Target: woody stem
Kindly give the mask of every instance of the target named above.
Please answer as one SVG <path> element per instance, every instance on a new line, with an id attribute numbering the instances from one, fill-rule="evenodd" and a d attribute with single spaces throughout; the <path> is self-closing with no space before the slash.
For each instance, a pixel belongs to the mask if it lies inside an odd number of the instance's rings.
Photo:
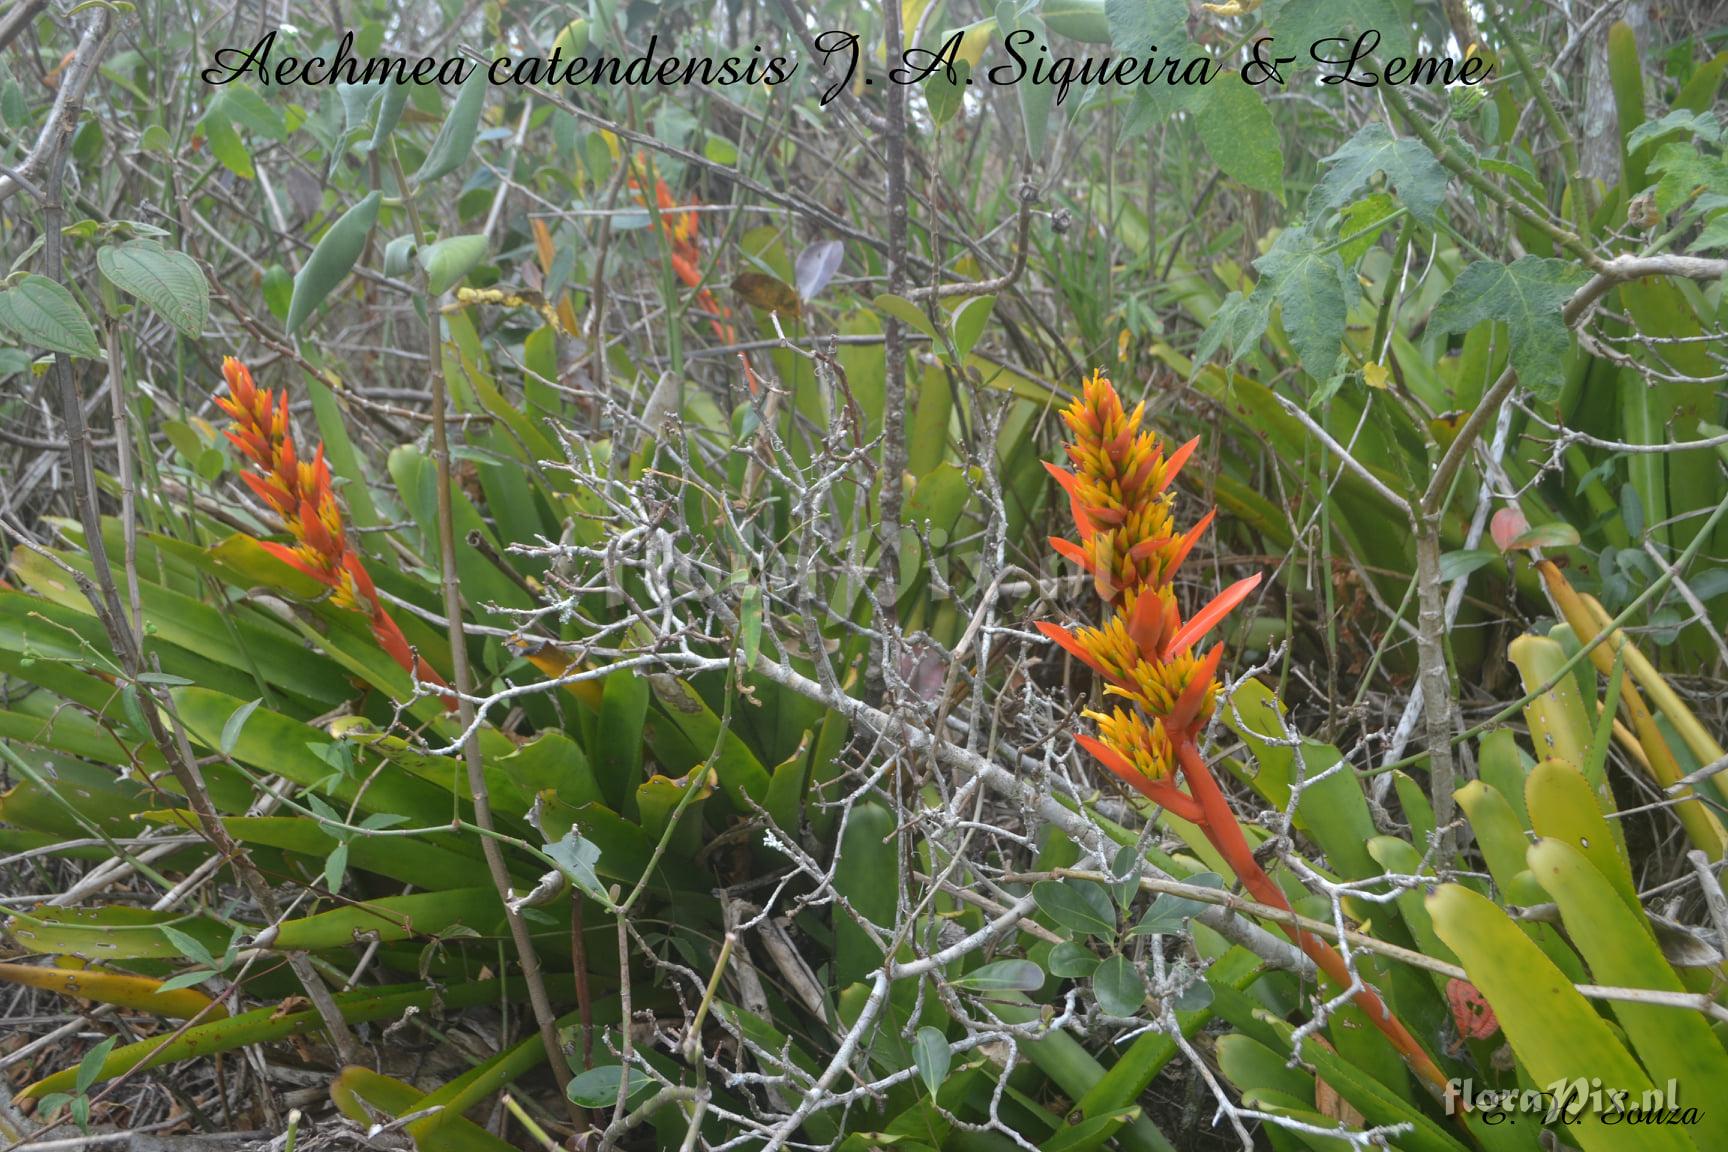
<path id="1" fill-rule="evenodd" d="M 1199 753 L 1192 733 L 1172 734 L 1178 760 L 1191 793 L 1201 812 L 1200 826 L 1210 842 L 1254 898 L 1264 904 L 1294 914 L 1294 910 L 1278 886 L 1256 861 L 1233 810 Z M 1431 1058 L 1380 998 L 1351 971 L 1342 955 L 1328 942 L 1300 928 L 1280 924 L 1280 928 L 1314 961 L 1324 974 L 1340 988 L 1359 987 L 1351 999 L 1382 1032 L 1419 1076 L 1437 1088 L 1444 1088 L 1448 1080 Z"/>

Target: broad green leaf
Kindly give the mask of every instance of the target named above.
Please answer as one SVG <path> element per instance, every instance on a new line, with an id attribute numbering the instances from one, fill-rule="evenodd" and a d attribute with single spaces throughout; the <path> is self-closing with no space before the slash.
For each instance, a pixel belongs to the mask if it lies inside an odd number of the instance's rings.
<path id="1" fill-rule="evenodd" d="M 1656 206 L 1663 213 L 1674 212 L 1694 197 L 1706 192 L 1728 194 L 1728 163 L 1718 157 L 1701 153 L 1693 143 L 1676 141 L 1662 144 L 1649 164 L 1649 172 L 1661 173 L 1655 187 Z"/>
<path id="2" fill-rule="evenodd" d="M 956 349 L 962 359 L 971 353 L 991 315 L 995 301 L 995 296 L 976 296 L 966 300 L 956 308 L 950 319 Z"/>
<path id="3" fill-rule="evenodd" d="M 1379 39 L 1374 55 L 1380 60 L 1410 53 L 1412 16 L 1408 0 L 1267 0 L 1261 15 L 1275 37 L 1274 47 L 1282 46 L 1283 53 L 1299 57 L 1293 65 L 1285 65 L 1285 76 L 1292 76 L 1295 70 L 1315 68 L 1317 63 L 1310 55 L 1310 46 L 1318 45 L 1322 56 L 1341 61 L 1349 56 L 1358 33 L 1375 33 Z M 1378 71 L 1378 61 L 1363 61 L 1353 75 L 1362 80 L 1361 67 Z M 1343 71 L 1343 64 L 1323 66 L 1325 72 L 1336 75 Z"/>
<path id="4" fill-rule="evenodd" d="M 1210 99 L 1195 112 L 1194 116 L 1200 137 L 1208 153 L 1223 172 L 1246 186 L 1283 198 L 1283 154 L 1278 134 L 1270 112 L 1257 89 L 1244 82 L 1237 72 L 1224 72 L 1213 81 Z"/>
<path id="5" fill-rule="evenodd" d="M 213 102 L 212 112 L 220 114 L 231 123 L 245 128 L 256 135 L 279 141 L 286 138 L 286 126 L 281 112 L 270 104 L 258 91 L 244 84 L 234 84 L 222 89 Z"/>
<path id="6" fill-rule="evenodd" d="M 1145 58 L 1156 52 L 1157 57 L 1178 57 L 1186 61 L 1209 59 L 1206 53 L 1192 44 L 1188 32 L 1190 14 L 1187 0 L 1106 0 L 1105 7 L 1111 47 L 1121 55 Z M 1130 118 L 1123 130 L 1127 136 L 1142 132 L 1173 112 L 1193 110 L 1209 94 L 1206 86 L 1196 85 L 1159 82 L 1134 86 L 1130 91 L 1132 101 Z M 1047 5 L 1042 15 L 1052 30 L 1062 31 Z M 1216 77 L 1216 65 L 1212 65 L 1209 74 Z"/>
<path id="7" fill-rule="evenodd" d="M 1091 975 L 1100 963 L 1099 958 L 1083 945 L 1072 941 L 1063 941 L 1052 948 L 1047 961 L 1049 973 L 1060 978 L 1083 978 Z"/>
<path id="8" fill-rule="evenodd" d="M 1131 931 L 1132 935 L 1156 935 L 1179 934 L 1184 931 L 1188 919 L 1208 907 L 1202 902 L 1163 893 L 1156 898 L 1143 917 Z"/>
<path id="9" fill-rule="evenodd" d="M 925 1026 L 918 1030 L 914 1043 L 914 1058 L 920 1077 L 933 1100 L 948 1075 L 952 1053 L 945 1035 L 940 1028 Z"/>
<path id="10" fill-rule="evenodd" d="M 410 92 L 410 84 L 391 83 L 386 89 L 380 105 L 372 136 L 362 149 L 371 152 L 381 147 L 389 137 L 400 119 Z"/>
<path id="11" fill-rule="evenodd" d="M 566 1093 L 571 1101 L 585 1108 L 608 1108 L 615 1104 L 623 1077 L 623 1068 L 619 1064 L 599 1065 L 579 1074 L 567 1084 Z M 638 1102 L 652 1094 L 656 1083 L 640 1071 L 632 1075 L 629 1086 L 627 1102 Z"/>
<path id="12" fill-rule="evenodd" d="M 455 284 L 485 256 L 489 244 L 483 233 L 450 237 L 417 249 L 416 258 L 427 274 L 427 289 L 434 296 L 441 295 Z"/>
<path id="13" fill-rule="evenodd" d="M 1482 322 L 1503 322 L 1508 326 L 1511 360 L 1522 386 L 1544 405 L 1555 401 L 1565 380 L 1564 365 L 1572 337 L 1561 315 L 1563 306 L 1588 275 L 1572 262 L 1526 255 L 1508 265 L 1486 260 L 1474 262 L 1463 271 L 1436 305 L 1430 323 L 1439 333 L 1463 333 Z"/>
<path id="14" fill-rule="evenodd" d="M 1386 192 L 1375 192 L 1350 204 L 1341 211 L 1338 228 L 1340 257 L 1348 267 L 1354 267 L 1382 233 L 1397 207 L 1395 199 Z"/>
<path id="15" fill-rule="evenodd" d="M 203 271 L 195 260 L 182 252 L 168 250 L 155 240 L 139 239 L 100 248 L 97 253 L 98 264 L 104 276 L 118 288 L 144 301 L 188 337 L 200 336 L 209 312 L 209 289 Z"/>
<path id="16" fill-rule="evenodd" d="M 87 1093 L 100 1077 L 101 1069 L 118 1040 L 118 1036 L 109 1036 L 89 1050 L 80 1061 L 75 1080 L 75 1092 L 81 1096 Z"/>
<path id="17" fill-rule="evenodd" d="M 383 194 L 375 189 L 335 221 L 325 233 L 295 278 L 286 325 L 289 334 L 297 332 L 316 309 L 345 279 L 358 259 L 377 219 Z"/>
<path id="18" fill-rule="evenodd" d="M 206 116 L 201 122 L 201 128 L 212 153 L 224 167 L 241 179 L 251 180 L 255 178 L 256 172 L 248 149 L 227 117 L 220 114 Z"/>
<path id="19" fill-rule="evenodd" d="M 1568 934 L 1581 952 L 1596 984 L 1683 994 L 1686 989 L 1642 919 L 1620 902 L 1610 883 L 1582 853 L 1559 840 L 1544 839 L 1527 849 L 1529 867 L 1558 905 Z M 1728 1085 L 1728 1057 L 1706 1018 L 1694 1010 L 1617 1000 L 1610 1005 L 1644 1067 L 1658 1085 L 1671 1079 L 1682 1085 Z M 1728 1147 L 1728 1109 L 1706 1107 L 1699 1109 L 1700 1125 L 1690 1130 L 1697 1134 L 1699 1147 Z"/>
<path id="20" fill-rule="evenodd" d="M 1109 1015 L 1123 1017 L 1136 1015 L 1143 1005 L 1147 990 L 1142 976 L 1129 958 L 1119 953 L 1104 960 L 1092 975 L 1091 986 L 1100 1008 Z"/>
<path id="21" fill-rule="evenodd" d="M 0 327 L 9 331 L 22 342 L 48 351 L 93 358 L 100 357 L 100 349 L 92 326 L 70 291 L 61 284 L 45 276 L 29 273 L 0 293 Z"/>
<path id="22" fill-rule="evenodd" d="M 1273 293 L 1258 287 L 1245 297 L 1240 291 L 1230 291 L 1214 313 L 1194 352 L 1193 363 L 1196 371 L 1221 348 L 1226 352 L 1225 365 L 1232 364 L 1260 339 L 1269 324 Z"/>
<path id="23" fill-rule="evenodd" d="M 1448 177 L 1446 170 L 1420 140 L 1396 137 L 1377 119 L 1363 127 L 1346 143 L 1321 161 L 1330 167 L 1313 193 L 1312 206 L 1317 213 L 1339 208 L 1355 199 L 1376 175 L 1382 173 L 1415 218 L 1430 225 L 1444 199 Z"/>
<path id="24" fill-rule="evenodd" d="M 1647 144 L 1675 135 L 1683 135 L 1688 138 L 1697 138 L 1716 144 L 1721 138 L 1721 125 L 1714 113 L 1709 111 L 1695 112 L 1685 108 L 1675 108 L 1659 120 L 1638 125 L 1625 139 L 1626 151 L 1632 152 Z"/>
<path id="25" fill-rule="evenodd" d="M 1269 288 L 1280 307 L 1281 322 L 1296 351 L 1304 370 L 1318 383 L 1331 379 L 1337 367 L 1349 309 L 1360 288 L 1336 252 L 1323 249 L 1304 227 L 1292 227 L 1281 232 L 1266 255 L 1254 262 L 1262 277 L 1261 284 Z"/>
<path id="26" fill-rule="evenodd" d="M 934 341 L 938 339 L 937 333 L 924 309 L 903 297 L 887 293 L 876 296 L 873 302 L 877 310 L 889 314 Z"/>
<path id="27" fill-rule="evenodd" d="M 599 847 L 581 836 L 573 827 L 558 842 L 545 845 L 543 850 L 557 862 L 559 869 L 572 884 L 584 893 L 606 905 L 610 903 L 606 890 L 595 871 L 602 855 Z"/>
<path id="28" fill-rule="evenodd" d="M 1114 937 L 1116 930 L 1116 910 L 1106 889 L 1092 880 L 1059 880 L 1041 881 L 1033 887 L 1034 900 L 1040 910 L 1059 926 L 1071 932 L 1107 938 Z"/>
<path id="29" fill-rule="evenodd" d="M 1440 576 L 1443 581 L 1448 583 L 1462 578 L 1500 559 L 1500 552 L 1493 548 L 1478 548 L 1448 552 L 1441 555 L 1439 565 Z"/>

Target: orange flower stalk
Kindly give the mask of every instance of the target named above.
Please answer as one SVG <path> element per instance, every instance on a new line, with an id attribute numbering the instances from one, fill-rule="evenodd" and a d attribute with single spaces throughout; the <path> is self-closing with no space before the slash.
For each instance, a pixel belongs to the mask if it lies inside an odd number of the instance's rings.
<path id="1" fill-rule="evenodd" d="M 1127 413 L 1110 380 L 1097 371 L 1063 417 L 1073 437 L 1066 449 L 1075 471 L 1046 464 L 1069 497 L 1079 542 L 1052 537 L 1052 548 L 1090 573 L 1111 614 L 1102 626 L 1071 630 L 1040 621 L 1039 630 L 1098 674 L 1112 703 L 1111 712 L 1085 711 L 1098 725 L 1098 736 L 1079 734 L 1076 741 L 1115 775 L 1169 812 L 1196 825 L 1258 902 L 1292 913 L 1283 892 L 1258 864 L 1229 802 L 1198 751 L 1198 738 L 1215 709 L 1221 646 L 1198 654 L 1196 644 L 1260 584 L 1259 573 L 1235 583 L 1184 621 L 1172 585 L 1177 570 L 1213 517 L 1211 511 L 1185 533 L 1176 529 L 1169 486 L 1198 443 L 1192 440 L 1167 456 L 1156 434 L 1142 429 L 1143 405 Z M 1364 986 L 1352 997 L 1424 1080 L 1443 1089 L 1446 1077 L 1373 990 Z M 1356 983 L 1342 956 L 1328 942 L 1292 926 L 1285 931 L 1340 989 Z"/>
<path id="2" fill-rule="evenodd" d="M 294 541 L 292 546 L 262 541 L 263 549 L 330 589 L 333 604 L 366 614 L 379 645 L 418 680 L 444 687 L 446 683 L 434 669 L 412 652 L 402 632 L 385 609 L 360 557 L 348 544 L 341 508 L 337 501 L 321 442 L 309 462 L 298 457 L 289 423 L 287 395 L 257 388 L 247 367 L 231 356 L 222 363 L 229 395 L 215 397 L 215 402 L 235 421 L 225 435 L 255 467 L 241 476 L 257 497 L 282 519 Z M 454 699 L 446 697 L 446 707 L 455 708 Z"/>
<path id="3" fill-rule="evenodd" d="M 670 253 L 670 263 L 674 273 L 683 284 L 695 290 L 695 303 L 712 317 L 710 324 L 717 338 L 726 344 L 737 344 L 736 330 L 730 322 L 731 311 L 716 300 L 711 291 L 704 286 L 704 278 L 700 268 L 700 250 L 697 212 L 677 204 L 664 180 L 656 177 L 654 181 L 657 212 Z M 638 200 L 646 203 L 640 176 L 646 176 L 644 162 L 638 156 L 629 182 Z M 747 354 L 741 353 L 740 357 L 746 381 L 753 395 L 760 389 Z"/>

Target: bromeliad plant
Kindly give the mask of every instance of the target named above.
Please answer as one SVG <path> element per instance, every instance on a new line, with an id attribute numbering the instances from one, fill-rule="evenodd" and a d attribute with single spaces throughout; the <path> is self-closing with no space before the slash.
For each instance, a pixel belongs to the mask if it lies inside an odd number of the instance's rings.
<path id="1" fill-rule="evenodd" d="M 1073 438 L 1066 449 L 1074 471 L 1046 464 L 1068 495 L 1080 542 L 1052 538 L 1052 548 L 1089 572 L 1110 613 L 1104 624 L 1071 630 L 1043 621 L 1038 629 L 1102 677 L 1111 710 L 1084 712 L 1098 724 L 1098 737 L 1080 733 L 1075 739 L 1117 777 L 1166 810 L 1196 825 L 1257 901 L 1286 912 L 1293 911 L 1283 892 L 1258 864 L 1232 808 L 1199 751 L 1198 740 L 1216 705 L 1221 644 L 1198 656 L 1196 643 L 1259 585 L 1259 573 L 1236 582 L 1184 622 L 1174 591 L 1175 574 L 1212 518 L 1211 512 L 1185 533 L 1176 531 L 1170 484 L 1197 444 L 1192 440 L 1167 456 L 1156 434 L 1142 428 L 1144 404 L 1127 413 L 1112 383 L 1098 371 L 1063 416 Z M 1329 943 L 1300 928 L 1286 928 L 1294 941 L 1363 1010 L 1420 1077 L 1439 1090 L 1447 1080 L 1426 1051 Z"/>

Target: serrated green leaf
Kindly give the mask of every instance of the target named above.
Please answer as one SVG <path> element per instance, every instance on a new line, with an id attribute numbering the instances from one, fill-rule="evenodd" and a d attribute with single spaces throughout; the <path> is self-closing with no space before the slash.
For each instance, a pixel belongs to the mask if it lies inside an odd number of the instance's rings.
<path id="1" fill-rule="evenodd" d="M 1267 106 L 1256 89 L 1243 81 L 1238 73 L 1226 72 L 1215 78 L 1211 87 L 1211 97 L 1194 115 L 1200 137 L 1208 153 L 1222 171 L 1245 186 L 1283 198 L 1283 154 L 1278 134 Z"/>
<path id="2" fill-rule="evenodd" d="M 1261 284 L 1269 289 L 1279 305 L 1282 326 L 1290 338 L 1304 370 L 1316 381 L 1328 381 L 1336 372 L 1349 309 L 1360 288 L 1335 251 L 1325 251 L 1303 227 L 1293 227 L 1281 232 L 1270 250 L 1254 264 L 1262 276 Z"/>
<path id="3" fill-rule="evenodd" d="M 1561 315 L 1564 304 L 1588 276 L 1583 269 L 1565 260 L 1524 255 L 1509 265 L 1478 260 L 1463 271 L 1436 305 L 1430 323 L 1440 333 L 1463 333 L 1482 322 L 1504 322 L 1508 327 L 1511 360 L 1523 387 L 1544 404 L 1554 401 L 1564 381 L 1564 364 L 1572 337 Z"/>
<path id="4" fill-rule="evenodd" d="M 1448 174 L 1436 157 L 1417 139 L 1395 137 L 1385 125 L 1375 120 L 1362 128 L 1357 134 L 1321 162 L 1330 167 L 1314 191 L 1312 202 L 1316 213 L 1338 208 L 1356 198 L 1375 176 L 1382 173 L 1415 218 L 1430 225 L 1445 196 Z"/>

